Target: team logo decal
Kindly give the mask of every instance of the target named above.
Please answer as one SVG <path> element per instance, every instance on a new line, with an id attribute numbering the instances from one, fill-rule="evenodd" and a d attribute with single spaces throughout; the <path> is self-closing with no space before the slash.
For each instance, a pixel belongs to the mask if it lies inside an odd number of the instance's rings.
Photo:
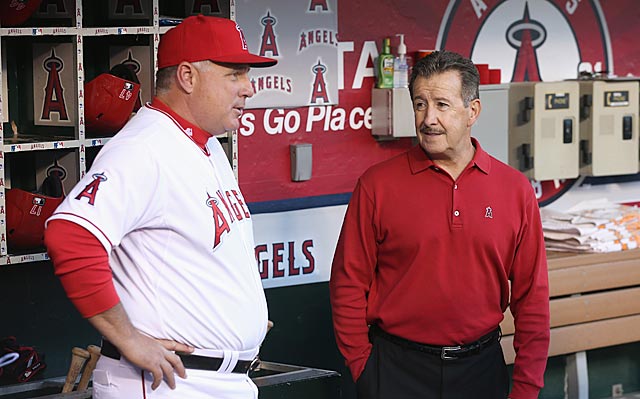
<path id="1" fill-rule="evenodd" d="M 486 207 L 485 212 L 485 218 L 489 218 L 492 219 L 493 217 L 493 212 L 491 207 Z"/>
<path id="2" fill-rule="evenodd" d="M 123 60 L 121 63 L 132 71 L 138 80 L 140 82 L 139 74 L 141 70 L 141 66 L 140 62 L 136 59 L 134 57 L 131 50 L 129 49 L 127 59 Z M 136 104 L 134 106 L 134 112 L 140 109 L 142 105 L 142 99 L 141 101 L 142 91 L 138 91 L 138 96 L 136 100 Z M 131 94 L 130 92 L 133 90 L 133 84 L 126 81 L 125 85 L 126 85 L 125 89 L 129 90 L 128 97 L 125 99 L 128 101 Z M 122 94 L 120 96 L 122 99 Z"/>
<path id="3" fill-rule="evenodd" d="M 141 65 L 139 61 L 136 59 L 134 57 L 131 50 L 129 50 L 128 53 L 127 58 L 120 63 L 125 66 L 131 70 L 137 77 L 141 70 Z"/>
<path id="4" fill-rule="evenodd" d="M 115 5 L 115 9 L 114 14 L 125 14 L 125 8 L 130 8 L 133 14 L 143 14 L 143 8 L 140 0 L 116 0 Z"/>
<path id="5" fill-rule="evenodd" d="M 243 198 L 237 190 L 227 190 L 223 192 L 222 190 L 216 190 L 216 196 L 212 196 L 207 192 L 207 197 L 205 201 L 206 206 L 211 208 L 214 225 L 214 249 L 218 246 L 226 234 L 231 232 L 231 225 L 235 222 L 250 218 L 250 215 Z M 222 212 L 225 208 L 227 213 Z"/>
<path id="6" fill-rule="evenodd" d="M 63 15 L 68 15 L 69 13 L 66 7 L 65 1 L 61 0 L 43 0 L 40 4 L 38 13 L 42 14 Z"/>
<path id="7" fill-rule="evenodd" d="M 47 176 L 57 175 L 58 178 L 62 181 L 66 180 L 67 173 L 66 169 L 63 166 L 59 165 L 57 160 L 58 159 L 54 160 L 54 164 L 47 168 L 46 173 Z"/>
<path id="8" fill-rule="evenodd" d="M 451 0 L 441 25 L 437 41 L 436 48 L 454 51 L 469 57 L 477 63 L 485 63 L 502 70 L 502 81 L 551 81 L 577 77 L 581 68 L 592 72 L 613 71 L 613 65 L 610 42 L 605 20 L 598 0 L 585 1 L 575 0 L 475 0 L 471 1 Z"/>
<path id="9" fill-rule="evenodd" d="M 10 9 L 11 8 L 15 8 L 15 11 L 20 11 L 26 8 L 26 1 L 24 0 L 11 0 L 9 4 Z"/>
<path id="10" fill-rule="evenodd" d="M 312 86 L 312 90 L 310 102 L 312 104 L 317 104 L 320 99 L 324 104 L 329 103 L 329 99 L 327 91 L 326 84 L 324 77 L 326 70 L 326 66 L 322 64 L 320 58 L 317 63 L 311 68 L 315 76 L 314 81 Z"/>
<path id="11" fill-rule="evenodd" d="M 75 197 L 76 201 L 82 199 L 83 197 L 88 199 L 88 203 L 93 206 L 95 202 L 96 196 L 99 189 L 99 186 L 102 182 L 107 181 L 107 177 L 102 173 L 96 173 L 92 175 L 93 179 L 90 183 L 86 185 L 84 189 Z"/>
<path id="12" fill-rule="evenodd" d="M 319 12 L 317 11 L 323 12 L 327 12 L 329 11 L 329 7 L 327 3 L 327 0 L 310 0 L 309 8 L 308 11 L 311 12 Z"/>
<path id="13" fill-rule="evenodd" d="M 33 61 L 33 72 L 32 76 L 33 86 L 33 116 L 35 125 L 56 126 L 71 126 L 81 121 L 76 120 L 77 110 L 76 96 L 73 91 L 75 62 L 73 62 L 74 47 L 72 43 L 33 43 L 32 47 Z M 78 68 L 83 68 L 81 63 Z"/>
<path id="14" fill-rule="evenodd" d="M 192 15 L 201 14 L 199 13 L 204 13 L 204 8 L 209 7 L 209 14 L 218 14 L 221 12 L 219 2 L 212 0 L 195 0 L 192 7 L 191 12 Z"/>
<path id="15" fill-rule="evenodd" d="M 42 197 L 34 197 L 32 201 L 32 207 L 29 212 L 31 215 L 40 216 L 43 208 L 46 202 L 46 199 Z"/>
<path id="16" fill-rule="evenodd" d="M 207 193 L 206 205 L 212 209 L 212 216 L 213 218 L 215 231 L 214 232 L 214 249 L 219 245 L 222 240 L 222 235 L 231 231 L 229 223 L 223 212 L 221 210 L 218 205 L 219 200 Z"/>
<path id="17" fill-rule="evenodd" d="M 236 26 L 235 27 L 238 32 L 239 36 L 241 40 L 243 50 L 248 50 L 248 48 L 244 34 L 241 28 L 236 24 Z"/>
<path id="18" fill-rule="evenodd" d="M 45 60 L 43 67 L 47 73 L 47 78 L 46 87 L 44 88 L 45 94 L 42 109 L 42 114 L 41 119 L 46 120 L 50 120 L 52 111 L 58 113 L 60 120 L 68 120 L 67 109 L 63 94 L 64 88 L 61 82 L 60 73 L 64 67 L 64 61 L 55 55 L 55 51 L 52 47 L 50 56 Z"/>
<path id="19" fill-rule="evenodd" d="M 277 21 L 275 17 L 271 16 L 269 11 L 267 11 L 267 15 L 262 18 L 261 22 L 264 27 L 259 54 L 262 56 L 266 56 L 266 52 L 270 52 L 270 56 L 275 57 L 279 55 L 278 47 L 275 33 L 273 28 Z"/>
<path id="20" fill-rule="evenodd" d="M 454 51 L 469 57 L 476 63 L 500 69 L 503 82 L 535 81 L 555 81 L 577 77 L 581 71 L 592 72 L 614 72 L 610 40 L 603 14 L 598 0 L 585 1 L 577 0 L 450 0 L 439 30 L 436 48 Z M 575 180 L 531 181 L 540 205 L 545 205 L 557 199 L 572 186 Z"/>

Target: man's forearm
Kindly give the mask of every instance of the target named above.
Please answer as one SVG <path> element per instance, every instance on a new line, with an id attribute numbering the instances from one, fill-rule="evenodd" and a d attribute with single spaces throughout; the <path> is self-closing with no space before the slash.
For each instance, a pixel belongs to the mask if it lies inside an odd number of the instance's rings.
<path id="1" fill-rule="evenodd" d="M 104 337 L 117 347 L 126 346 L 126 342 L 139 332 L 135 329 L 121 303 L 119 303 L 111 308 L 87 319 L 102 335 Z"/>

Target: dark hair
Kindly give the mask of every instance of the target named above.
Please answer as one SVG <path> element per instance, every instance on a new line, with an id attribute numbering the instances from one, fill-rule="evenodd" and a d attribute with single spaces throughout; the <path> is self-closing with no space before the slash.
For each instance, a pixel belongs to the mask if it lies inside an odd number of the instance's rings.
<path id="1" fill-rule="evenodd" d="M 413 100 L 413 86 L 416 78 L 419 77 L 429 78 L 433 75 L 452 70 L 458 72 L 461 79 L 461 94 L 465 108 L 468 107 L 471 101 L 479 98 L 479 73 L 473 62 L 469 59 L 457 53 L 444 50 L 436 51 L 417 61 L 413 67 L 409 88 L 411 97 Z"/>

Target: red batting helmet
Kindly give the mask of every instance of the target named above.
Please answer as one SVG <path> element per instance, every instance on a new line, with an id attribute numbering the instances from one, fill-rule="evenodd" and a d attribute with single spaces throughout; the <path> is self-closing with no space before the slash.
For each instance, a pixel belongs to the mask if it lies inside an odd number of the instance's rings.
<path id="1" fill-rule="evenodd" d="M 41 0 L 0 0 L 0 24 L 3 26 L 18 26 L 26 22 L 29 18 L 40 6 Z"/>
<path id="2" fill-rule="evenodd" d="M 6 212 L 7 234 L 7 243 L 10 249 L 29 249 L 44 246 L 44 226 L 45 222 L 64 199 L 62 183 L 58 175 L 49 175 L 43 183 L 42 193 L 34 193 L 15 188 L 6 190 Z"/>
<path id="3" fill-rule="evenodd" d="M 103 73 L 98 76 L 85 85 L 85 117 L 87 133 L 91 135 L 109 135 L 117 133 L 126 123 L 134 110 L 140 89 L 140 84 L 130 79 L 126 79 L 116 76 L 111 73 Z"/>

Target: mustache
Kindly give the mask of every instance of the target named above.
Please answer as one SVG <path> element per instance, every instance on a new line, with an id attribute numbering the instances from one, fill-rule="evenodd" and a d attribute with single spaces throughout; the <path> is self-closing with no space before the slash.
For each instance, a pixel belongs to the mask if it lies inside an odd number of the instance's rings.
<path id="1" fill-rule="evenodd" d="M 436 129 L 430 128 L 426 126 L 421 126 L 419 130 L 421 132 L 419 133 L 428 134 L 444 134 L 447 132 L 445 131 L 440 129 Z"/>

